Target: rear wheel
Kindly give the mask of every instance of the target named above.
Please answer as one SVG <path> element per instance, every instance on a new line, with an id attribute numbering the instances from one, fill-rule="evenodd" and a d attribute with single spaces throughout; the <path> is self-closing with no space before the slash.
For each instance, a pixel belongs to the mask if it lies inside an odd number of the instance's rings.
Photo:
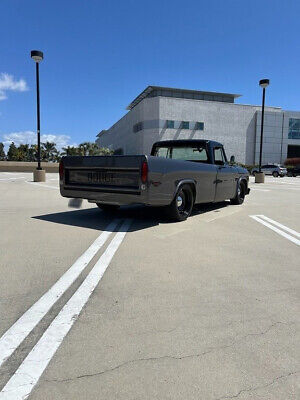
<path id="1" fill-rule="evenodd" d="M 278 177 L 279 175 L 280 174 L 276 171 L 275 171 L 272 173 L 273 177 Z"/>
<path id="2" fill-rule="evenodd" d="M 116 211 L 120 208 L 119 207 L 118 205 L 104 204 L 100 203 L 96 203 L 99 208 L 106 212 L 111 213 Z"/>
<path id="3" fill-rule="evenodd" d="M 244 183 L 243 182 L 239 182 L 236 195 L 233 199 L 230 199 L 231 204 L 238 205 L 242 204 L 244 201 L 245 196 L 246 192 L 246 187 Z"/>
<path id="4" fill-rule="evenodd" d="M 187 219 L 191 214 L 193 208 L 194 202 L 194 197 L 193 192 L 190 185 L 182 185 L 179 189 L 174 199 L 171 204 L 167 207 L 167 211 L 170 218 L 175 221 L 183 221 Z"/>

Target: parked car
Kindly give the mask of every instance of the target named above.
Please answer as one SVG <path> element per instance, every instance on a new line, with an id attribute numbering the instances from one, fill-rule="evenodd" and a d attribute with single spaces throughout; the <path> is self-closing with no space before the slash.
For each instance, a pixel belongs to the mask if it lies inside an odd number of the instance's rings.
<path id="1" fill-rule="evenodd" d="M 202 140 L 172 140 L 158 142 L 153 145 L 151 156 L 144 155 L 82 156 L 68 156 L 62 158 L 59 169 L 60 175 L 60 192 L 62 196 L 69 198 L 81 198 L 97 204 L 99 208 L 109 211 L 116 210 L 120 205 L 141 204 L 153 206 L 165 206 L 165 210 L 172 219 L 178 221 L 184 220 L 191 214 L 194 204 L 199 203 L 219 202 L 229 199 L 232 204 L 242 204 L 245 197 L 251 191 L 248 187 L 249 175 L 247 170 L 239 166 L 229 164 L 222 144 L 214 141 Z"/>
<path id="2" fill-rule="evenodd" d="M 296 177 L 300 175 L 300 167 L 296 167 L 292 168 L 289 168 L 287 172 L 287 176 L 292 177 Z"/>
<path id="3" fill-rule="evenodd" d="M 278 164 L 265 164 L 267 165 L 262 165 L 261 169 L 264 174 L 267 175 L 272 175 L 275 177 L 279 177 L 277 176 L 284 177 L 286 174 L 287 176 L 287 170 L 285 167 Z M 251 174 L 254 175 L 259 172 L 259 168 L 258 167 L 254 167 L 251 171 Z"/>

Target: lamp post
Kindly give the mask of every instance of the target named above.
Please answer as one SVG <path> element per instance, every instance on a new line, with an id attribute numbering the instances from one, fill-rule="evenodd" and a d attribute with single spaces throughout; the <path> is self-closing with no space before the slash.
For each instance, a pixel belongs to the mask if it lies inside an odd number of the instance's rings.
<path id="1" fill-rule="evenodd" d="M 34 170 L 34 181 L 38 182 L 41 181 L 45 181 L 45 170 L 42 169 L 41 164 L 41 155 L 40 134 L 40 103 L 39 82 L 39 64 L 43 59 L 43 52 L 36 50 L 32 50 L 31 53 L 31 58 L 35 61 L 36 65 L 36 83 L 37 105 L 37 138 L 38 154 L 37 152 L 38 165 L 36 170 Z"/>
<path id="2" fill-rule="evenodd" d="M 263 136 L 264 121 L 264 117 L 265 97 L 265 90 L 266 88 L 269 84 L 269 79 L 263 79 L 259 81 L 259 86 L 263 89 L 262 102 L 262 106 L 261 125 L 261 129 L 260 146 L 259 165 L 259 172 L 255 177 L 255 182 L 258 183 L 263 183 L 264 181 L 264 174 L 261 170 L 262 158 Z"/>

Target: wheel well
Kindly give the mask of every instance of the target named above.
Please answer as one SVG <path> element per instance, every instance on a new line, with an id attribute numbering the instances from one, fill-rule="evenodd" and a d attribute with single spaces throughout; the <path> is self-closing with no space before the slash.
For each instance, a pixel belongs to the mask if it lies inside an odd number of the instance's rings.
<path id="1" fill-rule="evenodd" d="M 196 189 L 195 184 L 189 183 L 191 184 L 189 184 L 191 188 L 193 193 L 194 201 L 195 203 L 196 197 Z"/>
<path id="2" fill-rule="evenodd" d="M 196 187 L 194 183 L 192 182 L 185 182 L 183 181 L 182 183 L 178 185 L 176 193 L 182 186 L 186 185 L 189 186 L 190 186 L 191 189 L 193 194 L 194 200 L 195 202 L 196 198 Z"/>

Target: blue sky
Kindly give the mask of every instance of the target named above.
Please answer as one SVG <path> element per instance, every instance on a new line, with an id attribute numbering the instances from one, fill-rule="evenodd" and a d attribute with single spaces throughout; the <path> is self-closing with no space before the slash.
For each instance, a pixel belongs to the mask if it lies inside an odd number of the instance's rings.
<path id="1" fill-rule="evenodd" d="M 34 141 L 36 125 L 35 73 L 34 64 L 30 57 L 30 50 L 37 49 L 44 51 L 44 60 L 40 66 L 41 106 L 41 131 L 44 139 L 51 138 L 61 145 L 95 140 L 96 134 L 102 129 L 108 128 L 125 113 L 125 109 L 132 99 L 148 85 L 153 85 L 237 93 L 244 95 L 236 102 L 248 104 L 261 104 L 261 95 L 258 80 L 267 76 L 271 81 L 266 100 L 268 105 L 280 106 L 285 109 L 300 110 L 300 2 L 296 0 L 279 1 L 275 0 L 205 0 L 186 1 L 170 0 L 108 0 L 0 0 L 0 141 Z"/>

